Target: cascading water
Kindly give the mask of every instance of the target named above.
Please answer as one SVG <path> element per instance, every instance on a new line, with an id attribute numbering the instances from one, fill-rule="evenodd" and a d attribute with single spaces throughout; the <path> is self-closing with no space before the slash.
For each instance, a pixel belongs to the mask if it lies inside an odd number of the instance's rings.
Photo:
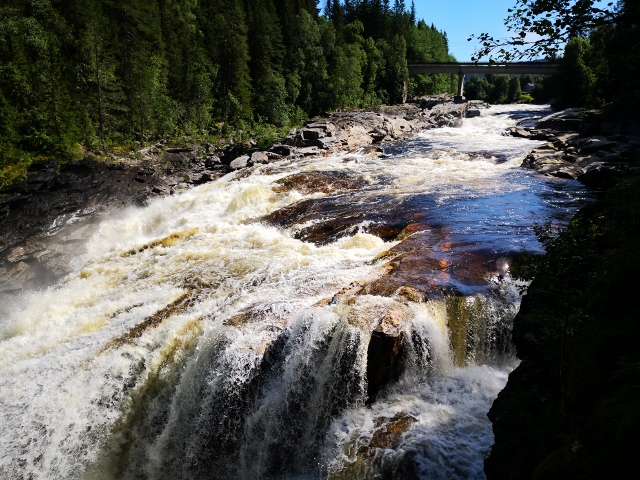
<path id="1" fill-rule="evenodd" d="M 102 223 L 78 257 L 80 266 L 47 290 L 29 292 L 14 300 L 0 326 L 0 477 L 5 478 L 170 479 L 189 478 L 345 478 L 483 478 L 482 463 L 493 439 L 486 413 L 514 364 L 508 333 L 519 302 L 518 286 L 508 276 L 509 255 L 522 249 L 539 250 L 532 225 L 549 219 L 562 222 L 586 197 L 578 184 L 544 179 L 518 168 L 533 142 L 500 135 L 520 117 L 540 113 L 540 107 L 495 107 L 460 127 L 429 131 L 408 142 L 385 147 L 385 155 L 345 154 L 254 167 L 249 175 L 237 173 L 139 209 L 125 211 Z"/>

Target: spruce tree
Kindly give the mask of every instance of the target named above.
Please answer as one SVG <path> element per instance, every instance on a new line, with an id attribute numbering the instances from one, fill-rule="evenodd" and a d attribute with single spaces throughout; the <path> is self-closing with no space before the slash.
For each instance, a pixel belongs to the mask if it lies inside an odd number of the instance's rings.
<path id="1" fill-rule="evenodd" d="M 255 0 L 246 2 L 248 26 L 252 33 L 249 38 L 251 77 L 254 85 L 253 98 L 254 111 L 260 120 L 280 125 L 285 125 L 289 123 L 289 114 L 286 102 L 287 93 L 284 78 L 282 74 L 283 66 L 284 48 L 281 29 L 274 4 L 272 0 Z"/>

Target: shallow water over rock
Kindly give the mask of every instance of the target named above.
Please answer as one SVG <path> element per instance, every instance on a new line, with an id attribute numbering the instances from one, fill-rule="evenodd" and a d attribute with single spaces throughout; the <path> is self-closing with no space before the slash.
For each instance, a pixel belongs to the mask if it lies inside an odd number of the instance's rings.
<path id="1" fill-rule="evenodd" d="M 524 116 L 540 113 L 540 107 L 492 108 L 458 128 L 433 129 L 409 141 L 384 146 L 384 153 L 346 154 L 254 166 L 178 195 L 154 201 L 146 208 L 121 211 L 99 224 L 70 273 L 49 288 L 15 297 L 0 322 L 0 475 L 4 478 L 309 478 L 483 478 L 482 461 L 493 442 L 486 413 L 514 364 L 510 342 L 510 326 L 519 304 L 519 287 L 509 276 L 509 259 L 522 250 L 539 251 L 532 225 L 548 221 L 561 225 L 589 197 L 578 183 L 543 178 L 518 167 L 535 142 L 501 135 Z"/>

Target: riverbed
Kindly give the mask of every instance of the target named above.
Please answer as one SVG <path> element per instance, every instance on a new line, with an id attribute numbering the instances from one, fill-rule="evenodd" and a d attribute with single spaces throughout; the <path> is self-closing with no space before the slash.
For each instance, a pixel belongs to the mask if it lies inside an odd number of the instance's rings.
<path id="1" fill-rule="evenodd" d="M 511 323 L 517 311 L 523 285 L 510 277 L 510 260 L 521 251 L 542 252 L 533 225 L 549 222 L 558 229 L 591 197 L 578 182 L 548 178 L 520 168 L 523 159 L 539 142 L 503 135 L 506 129 L 527 118 L 548 113 L 542 106 L 492 106 L 459 126 L 429 130 L 403 142 L 384 144 L 382 153 L 367 151 L 281 161 L 232 173 L 216 181 L 153 202 L 147 207 L 116 211 L 81 245 L 68 275 L 49 287 L 15 296 L 0 322 L 0 473 L 3 478 L 171 478 L 314 479 L 318 478 L 483 479 L 482 466 L 494 438 L 486 413 L 517 362 L 510 344 Z"/>

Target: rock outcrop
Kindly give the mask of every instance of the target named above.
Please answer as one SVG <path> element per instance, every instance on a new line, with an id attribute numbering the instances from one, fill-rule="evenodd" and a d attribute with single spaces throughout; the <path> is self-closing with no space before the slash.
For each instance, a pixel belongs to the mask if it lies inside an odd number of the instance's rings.
<path id="1" fill-rule="evenodd" d="M 594 134 L 593 129 L 578 113 L 577 109 L 570 109 L 542 118 L 534 128 L 520 127 L 511 127 L 508 132 L 512 136 L 548 142 L 533 150 L 524 160 L 522 166 L 546 175 L 568 179 L 576 179 L 591 187 L 599 189 L 611 187 L 628 172 L 637 168 L 640 164 L 640 138 L 620 134 L 600 135 Z"/>

